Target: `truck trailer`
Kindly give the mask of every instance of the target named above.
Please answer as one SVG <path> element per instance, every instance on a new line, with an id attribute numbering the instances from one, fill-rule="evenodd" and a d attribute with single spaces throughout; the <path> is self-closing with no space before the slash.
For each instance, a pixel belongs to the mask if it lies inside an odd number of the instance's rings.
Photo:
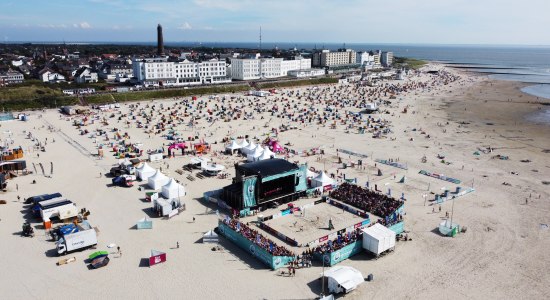
<path id="1" fill-rule="evenodd" d="M 60 238 L 56 243 L 56 247 L 58 255 L 64 255 L 68 253 L 73 251 L 82 250 L 97 245 L 97 234 L 94 228 L 91 228 L 86 230 L 80 231 L 66 235 Z"/>
<path id="2" fill-rule="evenodd" d="M 69 200 L 64 201 L 44 206 L 41 206 L 40 215 L 43 221 L 47 221 L 54 217 L 58 217 L 61 221 L 62 220 L 78 216 L 78 210 L 75 203 L 74 203 Z"/>

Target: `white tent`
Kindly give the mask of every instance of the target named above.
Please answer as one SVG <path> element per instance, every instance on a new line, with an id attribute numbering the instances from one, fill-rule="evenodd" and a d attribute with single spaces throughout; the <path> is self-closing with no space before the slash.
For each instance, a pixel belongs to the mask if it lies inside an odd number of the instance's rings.
<path id="1" fill-rule="evenodd" d="M 168 199 L 177 198 L 181 197 L 186 195 L 185 190 L 185 189 L 181 184 L 177 183 L 174 179 L 170 179 L 170 180 L 166 185 L 162 186 L 162 192 L 161 192 L 164 197 Z"/>
<path id="2" fill-rule="evenodd" d="M 160 170 L 157 170 L 154 175 L 148 178 L 148 186 L 153 189 L 156 190 L 160 189 L 163 186 L 167 184 L 170 179 L 159 171 Z"/>
<path id="3" fill-rule="evenodd" d="M 268 149 L 267 148 L 263 151 L 262 155 L 256 160 L 265 160 L 270 159 L 275 157 L 275 154 Z"/>
<path id="4" fill-rule="evenodd" d="M 243 139 L 243 140 L 239 145 L 241 149 L 247 147 L 249 144 L 246 139 Z"/>
<path id="5" fill-rule="evenodd" d="M 190 164 L 195 165 L 200 165 L 201 167 L 201 168 L 205 165 L 210 161 L 210 159 L 206 157 L 192 157 L 190 160 Z"/>
<path id="6" fill-rule="evenodd" d="M 140 167 L 136 168 L 136 172 L 137 178 L 139 178 L 141 180 L 147 180 L 147 179 L 155 174 L 156 170 L 152 167 L 146 163 L 143 163 Z"/>
<path id="7" fill-rule="evenodd" d="M 242 150 L 244 154 L 249 154 L 253 153 L 256 148 L 258 145 L 255 144 L 253 140 L 251 140 L 249 145 L 243 148 L 243 150 Z"/>
<path id="8" fill-rule="evenodd" d="M 455 236 L 459 230 L 460 227 L 459 224 L 455 223 L 450 223 L 452 222 L 448 219 L 443 221 L 439 224 L 439 232 L 444 235 L 447 236 Z"/>
<path id="9" fill-rule="evenodd" d="M 218 236 L 212 229 L 205 234 L 203 236 L 203 243 L 218 243 Z"/>
<path id="10" fill-rule="evenodd" d="M 334 184 L 334 180 L 328 176 L 326 174 L 324 171 L 321 171 L 320 174 L 313 178 L 312 177 L 311 183 L 312 187 L 323 187 L 325 186 Z"/>
<path id="11" fill-rule="evenodd" d="M 358 285 L 364 282 L 364 278 L 361 272 L 349 266 L 336 266 L 324 272 L 323 276 L 327 278 L 327 283 L 328 289 L 330 293 L 348 293 L 355 289 Z"/>
<path id="12" fill-rule="evenodd" d="M 395 247 L 396 237 L 396 233 L 393 231 L 378 223 L 377 223 L 372 226 L 362 229 L 363 235 L 363 248 L 372 253 L 378 256 L 380 254 Z"/>
<path id="13" fill-rule="evenodd" d="M 225 147 L 227 148 L 224 149 L 232 151 L 242 148 L 241 147 L 235 140 L 232 140 L 231 144 Z"/>
<path id="14" fill-rule="evenodd" d="M 318 176 L 319 174 L 314 172 L 309 169 L 307 169 L 306 173 L 306 177 L 309 178 L 314 178 Z"/>
<path id="15" fill-rule="evenodd" d="M 263 149 L 260 145 L 258 145 L 253 152 L 247 155 L 247 160 L 248 162 L 252 162 L 258 160 L 258 159 L 262 154 L 264 150 Z"/>
<path id="16" fill-rule="evenodd" d="M 214 176 L 221 172 L 221 171 L 225 170 L 225 166 L 224 166 L 220 164 L 206 164 L 201 167 L 201 169 L 204 171 L 209 175 Z"/>
<path id="17" fill-rule="evenodd" d="M 271 156 L 275 157 L 276 154 L 273 152 L 267 147 L 265 147 L 264 150 L 263 155 L 267 155 L 268 158 L 272 157 Z"/>

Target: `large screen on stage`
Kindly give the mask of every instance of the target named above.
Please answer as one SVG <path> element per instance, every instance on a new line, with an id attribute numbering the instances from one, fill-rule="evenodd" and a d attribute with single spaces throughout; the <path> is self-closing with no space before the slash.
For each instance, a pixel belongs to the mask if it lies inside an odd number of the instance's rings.
<path id="1" fill-rule="evenodd" d="M 260 195 L 259 203 L 261 203 L 284 195 L 289 194 L 294 192 L 294 186 L 295 184 L 294 179 L 294 175 L 290 175 L 262 183 L 260 189 Z"/>

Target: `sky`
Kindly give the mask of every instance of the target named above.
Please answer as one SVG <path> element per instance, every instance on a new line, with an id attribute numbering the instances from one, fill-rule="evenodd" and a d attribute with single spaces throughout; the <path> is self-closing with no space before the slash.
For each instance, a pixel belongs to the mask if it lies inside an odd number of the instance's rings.
<path id="1" fill-rule="evenodd" d="M 550 0 L 395 0 L 391 1 L 351 0 L 119 0 L 0 0 L 0 42 L 30 41 L 35 42 L 93 42 L 156 42 L 156 24 L 162 24 L 165 42 L 257 42 L 259 38 L 259 28 L 262 27 L 262 40 L 267 42 L 364 43 L 443 44 L 550 45 Z"/>

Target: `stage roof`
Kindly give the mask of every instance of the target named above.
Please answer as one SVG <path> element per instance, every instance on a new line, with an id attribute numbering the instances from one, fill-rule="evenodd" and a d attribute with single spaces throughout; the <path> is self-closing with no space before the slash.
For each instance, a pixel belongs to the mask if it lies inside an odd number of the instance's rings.
<path id="1" fill-rule="evenodd" d="M 256 162 L 248 163 L 237 166 L 237 171 L 245 176 L 254 175 L 259 175 L 265 177 L 283 173 L 293 170 L 299 169 L 298 165 L 291 163 L 286 160 L 282 159 L 267 159 L 259 161 Z"/>

